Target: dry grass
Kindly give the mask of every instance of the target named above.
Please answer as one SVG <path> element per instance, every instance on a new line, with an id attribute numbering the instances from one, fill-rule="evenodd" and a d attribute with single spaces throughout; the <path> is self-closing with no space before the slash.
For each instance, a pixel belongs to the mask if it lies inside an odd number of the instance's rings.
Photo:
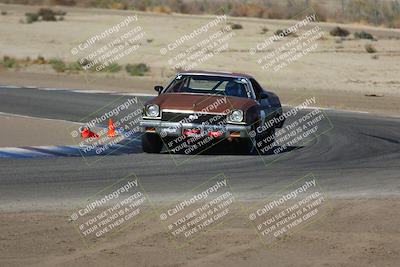
<path id="1" fill-rule="evenodd" d="M 115 9 L 133 9 L 143 11 L 149 11 L 163 13 L 208 14 L 215 14 L 222 10 L 223 12 L 232 16 L 265 18 L 272 19 L 290 19 L 306 9 L 312 8 L 317 15 L 319 21 L 344 22 L 353 22 L 376 25 L 382 25 L 387 27 L 400 28 L 400 2 L 397 0 L 347 0 L 342 2 L 341 0 L 320 1 L 316 0 L 293 0 L 287 1 L 273 0 L 265 1 L 261 0 L 245 1 L 247 2 L 224 0 L 215 1 L 175 0 L 160 0 L 156 1 L 150 0 L 72 0 L 0 0 L 0 2 L 35 5 L 59 5 L 93 7 Z"/>
<path id="2" fill-rule="evenodd" d="M 377 51 L 375 47 L 371 44 L 366 44 L 365 47 L 366 52 L 369 53 L 376 53 Z"/>
<path id="3" fill-rule="evenodd" d="M 336 25 L 322 23 L 317 24 L 325 34 L 317 41 L 318 47 L 316 53 L 310 53 L 278 72 L 265 72 L 257 62 L 258 57 L 265 56 L 267 51 L 249 57 L 248 49 L 270 37 L 279 29 L 286 29 L 295 22 L 268 20 L 250 20 L 230 18 L 227 23 L 237 23 L 243 26 L 243 30 L 236 30 L 234 38 L 229 43 L 229 49 L 199 64 L 195 69 L 235 71 L 249 73 L 253 75 L 268 88 L 275 90 L 282 88 L 317 90 L 364 92 L 373 88 L 378 93 L 398 93 L 399 77 L 399 61 L 398 31 L 354 25 Z M 7 36 L 13 42 L 2 42 L 0 48 L 0 60 L 5 55 L 19 59 L 30 57 L 35 60 L 38 55 L 45 57 L 44 61 L 54 58 L 59 58 L 65 62 L 67 67 L 79 59 L 68 52 L 79 42 L 83 42 L 94 33 L 98 33 L 121 21 L 121 17 L 130 11 L 104 11 L 96 16 L 91 16 L 93 11 L 77 8 L 66 8 L 68 19 L 61 23 L 45 22 L 29 25 L 21 25 L 18 21 L 27 12 L 37 11 L 35 8 L 19 6 L 9 10 L 9 15 L 0 17 L 0 31 L 2 36 Z M 214 17 L 170 15 L 146 14 L 138 12 L 140 24 L 146 31 L 146 36 L 142 41 L 142 47 L 137 51 L 117 61 L 124 68 L 118 73 L 81 72 L 75 65 L 71 68 L 76 75 L 69 75 L 68 79 L 85 80 L 87 75 L 94 79 L 100 79 L 104 77 L 112 77 L 113 83 L 122 83 L 123 79 L 131 87 L 151 90 L 157 80 L 164 85 L 175 72 L 168 60 L 204 38 L 203 35 L 165 56 L 160 55 L 160 48 L 201 26 Z M 39 73 L 45 75 L 56 75 L 55 70 L 48 64 L 23 66 L 21 63 L 19 68 L 6 69 L 4 77 L 16 72 L 20 76 L 24 73 Z M 352 38 L 331 37 L 328 32 L 335 26 L 346 28 L 350 33 L 365 31 L 370 33 L 379 41 L 373 42 Z M 131 76 L 125 69 L 126 64 L 145 63 L 152 69 L 143 76 Z M 372 43 L 379 52 L 379 60 L 370 59 L 375 54 L 368 54 L 363 46 L 367 43 Z M 294 38 L 290 37 L 284 40 L 272 44 L 269 49 L 277 49 Z M 264 34 L 260 34 L 263 26 L 270 30 Z M 106 88 L 104 84 L 97 83 L 95 87 Z M 43 83 L 38 79 L 28 84 Z M 108 43 L 112 39 L 103 41 L 99 46 Z M 111 88 L 116 87 L 111 82 L 106 84 Z M 64 75 L 57 75 L 58 78 L 70 73 L 67 69 Z M 160 31 L 160 24 L 166 30 Z M 221 24 L 215 31 L 225 26 Z M 137 84 L 138 79 L 145 84 Z M 86 31 L 75 31 L 79 28 Z M 145 39 L 152 40 L 149 44 Z M 60 51 L 66 52 L 60 55 Z M 70 86 L 76 86 L 77 82 Z M 61 87 L 66 85 L 54 85 Z"/>
<path id="4" fill-rule="evenodd" d="M 330 35 L 335 36 L 343 37 L 347 37 L 350 33 L 349 31 L 343 28 L 339 27 L 337 27 L 333 28 L 330 32 Z"/>

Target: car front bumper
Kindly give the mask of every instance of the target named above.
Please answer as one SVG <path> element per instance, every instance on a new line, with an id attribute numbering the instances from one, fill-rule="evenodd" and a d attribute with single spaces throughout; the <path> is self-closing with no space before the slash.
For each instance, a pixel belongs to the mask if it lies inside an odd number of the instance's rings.
<path id="1" fill-rule="evenodd" d="M 220 134 L 219 138 L 245 138 L 249 137 L 249 133 L 251 130 L 251 126 L 243 125 L 228 124 L 220 125 L 207 125 L 194 123 L 190 123 L 170 122 L 158 120 L 141 120 L 139 123 L 142 132 L 146 132 L 157 133 L 162 137 L 166 137 L 168 136 L 175 137 L 184 135 L 185 130 L 199 129 L 202 135 L 207 135 L 211 133 L 219 132 Z"/>

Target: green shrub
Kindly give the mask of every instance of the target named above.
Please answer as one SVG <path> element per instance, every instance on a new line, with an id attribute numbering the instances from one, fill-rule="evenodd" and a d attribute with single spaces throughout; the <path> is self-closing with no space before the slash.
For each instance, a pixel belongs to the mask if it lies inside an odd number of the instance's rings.
<path id="1" fill-rule="evenodd" d="M 375 47 L 371 44 L 366 44 L 365 47 L 366 52 L 369 53 L 376 53 L 377 51 Z"/>
<path id="2" fill-rule="evenodd" d="M 33 64 L 37 64 L 41 65 L 46 64 L 48 63 L 44 57 L 39 55 L 34 61 L 33 59 Z"/>
<path id="3" fill-rule="evenodd" d="M 17 66 L 17 63 L 15 58 L 12 58 L 8 56 L 4 56 L 2 61 L 1 64 L 6 68 L 12 68 Z"/>
<path id="4" fill-rule="evenodd" d="M 91 61 L 85 58 L 84 58 L 80 64 L 80 60 L 78 63 L 83 68 L 81 69 L 88 70 L 89 70 L 93 67 L 89 68 L 89 67 L 91 63 Z"/>
<path id="5" fill-rule="evenodd" d="M 1 15 L 3 15 L 3 16 L 7 15 L 7 11 L 3 11 L 5 10 L 1 11 Z"/>
<path id="6" fill-rule="evenodd" d="M 26 22 L 29 24 L 30 24 L 39 20 L 39 15 L 35 13 L 25 13 L 26 18 Z"/>
<path id="7" fill-rule="evenodd" d="M 56 14 L 53 10 L 46 8 L 42 8 L 38 11 L 37 15 L 39 15 L 42 19 L 44 21 L 56 21 Z"/>
<path id="8" fill-rule="evenodd" d="M 49 62 L 49 63 L 56 72 L 65 72 L 67 68 L 66 69 L 66 65 L 62 60 L 58 59 L 51 59 Z"/>
<path id="9" fill-rule="evenodd" d="M 234 30 L 244 29 L 242 28 L 244 27 L 240 24 L 234 23 L 231 25 L 231 29 Z"/>
<path id="10" fill-rule="evenodd" d="M 268 32 L 270 30 L 268 28 L 264 26 L 263 28 L 262 26 L 261 33 L 262 34 L 264 34 Z"/>
<path id="11" fill-rule="evenodd" d="M 68 66 L 68 70 L 74 72 L 78 72 L 83 70 L 83 69 L 82 65 L 78 62 L 72 62 L 74 63 L 70 63 Z"/>
<path id="12" fill-rule="evenodd" d="M 73 6 L 74 6 L 78 3 L 77 2 L 76 0 L 52 0 L 51 3 L 55 5 Z"/>
<path id="13" fill-rule="evenodd" d="M 143 76 L 146 72 L 150 71 L 150 67 L 148 66 L 144 63 L 141 63 L 137 64 L 129 64 L 125 66 L 125 68 L 128 73 L 133 76 Z"/>
<path id="14" fill-rule="evenodd" d="M 290 36 L 296 36 L 296 34 L 292 32 L 287 30 L 285 31 L 281 30 L 283 29 L 278 29 L 275 33 L 275 35 L 281 35 L 285 37 Z"/>
<path id="15" fill-rule="evenodd" d="M 330 31 L 330 35 L 335 36 L 343 37 L 347 37 L 350 33 L 349 31 L 343 28 L 339 27 L 335 27 Z"/>
<path id="16" fill-rule="evenodd" d="M 281 35 L 281 34 L 285 36 L 286 36 L 283 30 L 281 29 L 279 29 L 275 31 L 275 35 Z"/>
<path id="17" fill-rule="evenodd" d="M 366 39 L 373 40 L 374 38 L 370 33 L 363 31 L 359 32 L 355 32 L 354 34 L 354 37 L 358 39 Z"/>
<path id="18" fill-rule="evenodd" d="M 120 71 L 123 68 L 117 63 L 112 63 L 108 65 L 103 69 L 101 70 L 104 72 L 115 73 Z"/>
<path id="19" fill-rule="evenodd" d="M 53 9 L 46 8 L 42 8 L 36 13 L 26 13 L 26 22 L 30 24 L 31 23 L 38 21 L 41 19 L 43 21 L 55 21 L 59 20 L 60 21 L 64 20 L 64 16 L 66 15 L 66 12 L 60 10 L 56 11 L 51 10 Z"/>

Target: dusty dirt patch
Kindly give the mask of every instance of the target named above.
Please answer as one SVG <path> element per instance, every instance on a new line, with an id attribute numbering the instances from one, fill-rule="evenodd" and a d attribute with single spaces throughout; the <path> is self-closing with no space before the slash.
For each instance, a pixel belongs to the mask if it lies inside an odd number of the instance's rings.
<path id="1" fill-rule="evenodd" d="M 262 246 L 253 229 L 245 224 L 246 220 L 239 217 L 228 223 L 203 235 L 187 248 L 177 250 L 168 239 L 167 235 L 156 218 L 149 218 L 142 222 L 134 224 L 111 240 L 97 245 L 91 250 L 86 249 L 76 231 L 68 220 L 67 212 L 63 210 L 4 212 L 0 215 L 0 265 L 5 266 L 19 266 L 24 265 L 47 266 L 133 266 L 214 266 L 265 266 L 265 264 L 276 266 L 396 266 L 400 260 L 400 232 L 398 228 L 400 221 L 400 200 L 387 198 L 389 199 L 336 199 L 330 201 L 332 209 L 331 213 L 321 221 L 310 225 L 289 237 L 282 239 L 269 249 Z"/>

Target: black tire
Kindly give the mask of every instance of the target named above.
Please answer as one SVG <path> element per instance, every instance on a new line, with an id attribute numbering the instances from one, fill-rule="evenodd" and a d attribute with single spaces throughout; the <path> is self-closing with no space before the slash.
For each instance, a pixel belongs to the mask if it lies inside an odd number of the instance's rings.
<path id="1" fill-rule="evenodd" d="M 261 154 L 267 154 L 273 149 L 273 145 L 275 141 L 275 128 L 270 129 L 267 134 L 260 136 L 256 136 L 256 144 L 259 144 L 257 143 L 262 142 L 262 147 L 257 147 L 258 152 Z M 267 150 L 268 149 L 264 149 L 268 147 L 271 147 Z"/>
<path id="2" fill-rule="evenodd" d="M 239 138 L 241 139 L 237 140 L 237 146 L 240 153 L 245 154 L 251 154 L 253 150 L 254 146 L 253 141 L 249 138 Z"/>
<path id="3" fill-rule="evenodd" d="M 155 133 L 146 133 L 142 135 L 142 150 L 147 153 L 160 153 L 163 146 L 163 143 L 159 135 Z"/>

